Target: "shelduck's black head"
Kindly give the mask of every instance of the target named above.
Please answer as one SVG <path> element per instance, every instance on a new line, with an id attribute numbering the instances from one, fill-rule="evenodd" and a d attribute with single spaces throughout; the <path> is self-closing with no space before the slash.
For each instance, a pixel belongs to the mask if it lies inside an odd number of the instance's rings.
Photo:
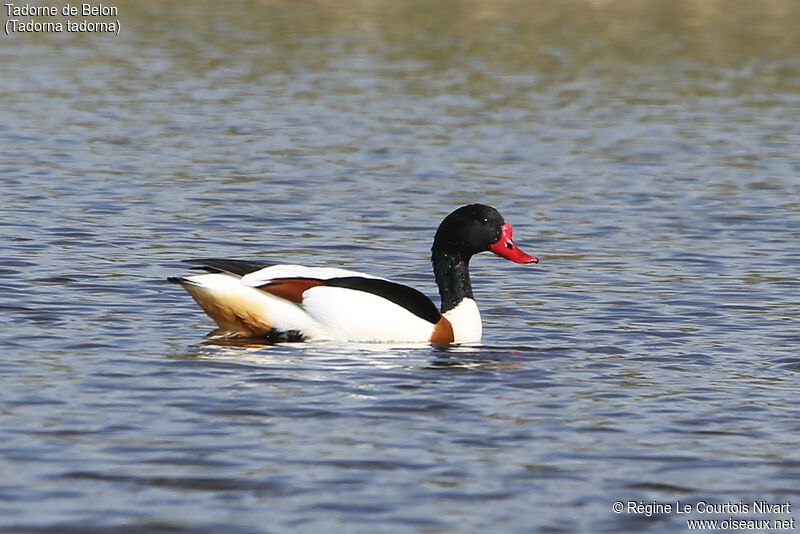
<path id="1" fill-rule="evenodd" d="M 512 239 L 513 229 L 495 208 L 479 204 L 473 204 L 458 208 L 443 220 L 436 232 L 432 248 L 432 260 L 434 273 L 442 301 L 441 310 L 443 314 L 454 308 L 465 298 L 473 298 L 471 283 L 469 277 L 469 260 L 475 254 L 488 250 L 515 263 L 537 263 L 538 259 L 524 252 L 516 246 Z"/>
<path id="2" fill-rule="evenodd" d="M 489 251 L 517 263 L 537 263 L 538 259 L 527 254 L 517 247 L 512 239 L 513 229 L 511 225 L 505 222 L 502 216 L 495 208 L 480 204 L 471 204 L 456 209 L 443 220 L 436 232 L 432 249 L 435 263 L 437 256 L 445 256 L 467 262 L 472 255 L 485 251 Z"/>

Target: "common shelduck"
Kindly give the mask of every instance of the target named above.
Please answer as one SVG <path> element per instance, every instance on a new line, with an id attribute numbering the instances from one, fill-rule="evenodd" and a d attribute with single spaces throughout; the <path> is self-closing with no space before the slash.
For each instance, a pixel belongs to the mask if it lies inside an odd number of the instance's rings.
<path id="1" fill-rule="evenodd" d="M 219 327 L 212 335 L 259 338 L 269 343 L 314 340 L 336 340 L 366 342 L 428 342 L 433 343 L 474 342 L 480 340 L 482 333 L 481 317 L 473 296 L 469 273 L 469 261 L 473 255 L 487 250 L 516 263 L 537 263 L 538 259 L 522 251 L 512 240 L 512 228 L 496 209 L 485 205 L 473 204 L 458 208 L 446 217 L 437 229 L 432 246 L 432 265 L 441 298 L 441 313 L 430 299 L 416 289 L 378 277 L 351 270 L 223 259 L 186 260 L 206 273 L 183 277 L 172 277 L 168 280 L 182 285 Z"/>

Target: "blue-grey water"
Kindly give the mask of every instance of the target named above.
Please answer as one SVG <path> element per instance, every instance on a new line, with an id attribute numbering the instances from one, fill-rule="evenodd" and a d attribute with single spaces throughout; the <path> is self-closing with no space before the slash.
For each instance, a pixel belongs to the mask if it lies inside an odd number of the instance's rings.
<path id="1" fill-rule="evenodd" d="M 121 34 L 0 34 L 0 531 L 12 533 L 286 533 L 685 532 L 688 518 L 793 521 L 800 516 L 800 56 L 800 6 L 794 1 L 517 2 L 142 2 L 118 2 Z M 362 270 L 413 285 L 438 300 L 427 257 L 433 233 L 444 214 L 469 201 L 494 204 L 515 227 L 515 241 L 542 263 L 522 267 L 485 254 L 473 260 L 473 285 L 484 319 L 484 342 L 469 347 L 217 344 L 203 338 L 214 326 L 182 289 L 163 280 L 184 273 L 184 257 L 227 257 L 338 266 Z M 691 505 L 693 514 L 637 512 L 627 502 Z M 701 503 L 744 503 L 750 509 L 708 514 Z M 754 511 L 753 501 L 792 505 L 777 512 Z"/>

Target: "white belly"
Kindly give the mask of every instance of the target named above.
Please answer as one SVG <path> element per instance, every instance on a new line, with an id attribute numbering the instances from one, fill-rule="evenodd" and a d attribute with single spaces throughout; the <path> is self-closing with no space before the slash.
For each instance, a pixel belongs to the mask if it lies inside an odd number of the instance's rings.
<path id="1" fill-rule="evenodd" d="M 303 309 L 337 339 L 351 341 L 374 342 L 428 342 L 433 334 L 434 325 L 395 303 L 367 292 L 335 287 L 318 286 L 308 289 L 303 295 Z"/>

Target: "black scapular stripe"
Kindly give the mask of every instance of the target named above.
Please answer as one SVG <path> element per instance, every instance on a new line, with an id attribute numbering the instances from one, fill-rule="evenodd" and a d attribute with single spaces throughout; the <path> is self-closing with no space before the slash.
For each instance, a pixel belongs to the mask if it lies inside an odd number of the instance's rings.
<path id="1" fill-rule="evenodd" d="M 274 265 L 269 263 L 245 260 L 220 259 L 212 258 L 207 259 L 198 259 L 184 260 L 185 262 L 201 266 L 195 268 L 206 270 L 212 272 L 222 272 L 242 276 L 269 266 Z"/>
<path id="2" fill-rule="evenodd" d="M 433 324 L 437 323 L 441 319 L 441 314 L 432 301 L 420 291 L 408 286 L 385 280 L 354 276 L 352 277 L 340 277 L 325 280 L 321 280 L 325 286 L 339 287 L 367 292 L 386 299 L 408 310 L 415 315 Z"/>

